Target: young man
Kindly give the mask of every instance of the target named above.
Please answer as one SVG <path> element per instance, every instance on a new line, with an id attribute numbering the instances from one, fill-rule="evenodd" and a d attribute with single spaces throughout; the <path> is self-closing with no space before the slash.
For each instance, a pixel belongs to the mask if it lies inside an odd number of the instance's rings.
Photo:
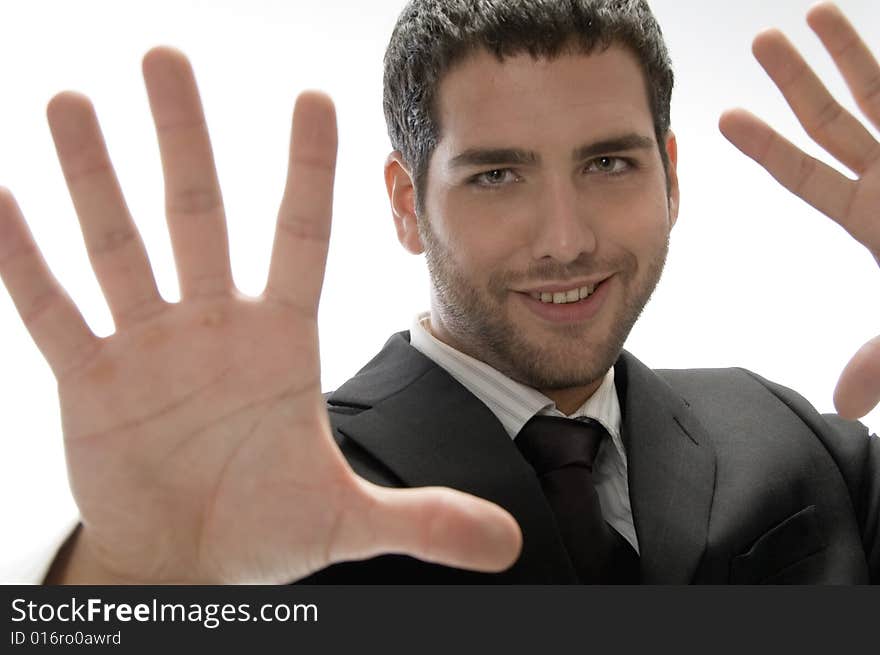
<path id="1" fill-rule="evenodd" d="M 180 53 L 160 48 L 146 55 L 144 70 L 165 170 L 168 218 L 182 289 L 179 305 L 162 302 L 116 182 L 90 104 L 81 95 L 61 94 L 49 106 L 50 123 L 90 256 L 119 330 L 105 341 L 93 336 L 42 262 L 9 193 L 2 194 L 0 273 L 32 335 L 58 378 L 69 472 L 83 524 L 57 557 L 50 582 L 456 582 L 579 583 L 876 582 L 880 577 L 880 446 L 859 423 L 819 415 L 795 394 L 745 371 L 653 372 L 620 348 L 659 279 L 678 210 L 677 148 L 668 120 L 672 75 L 659 29 L 643 1 L 485 3 L 424 0 L 404 8 L 386 55 L 386 113 L 394 150 L 386 165 L 386 181 L 399 240 L 411 252 L 425 252 L 432 279 L 431 312 L 389 343 L 359 374 L 325 399 L 320 391 L 316 320 L 329 228 L 336 143 L 333 107 L 325 96 L 304 93 L 295 108 L 289 178 L 280 212 L 267 289 L 258 302 L 242 299 L 232 286 L 220 194 L 192 72 Z M 845 227 L 878 257 L 880 230 L 872 221 L 880 204 L 880 147 L 862 125 L 838 107 L 781 34 L 759 36 L 754 51 L 811 135 L 859 177 L 853 182 L 806 157 L 744 111 L 724 115 L 722 132 L 792 190 Z M 823 4 L 808 19 L 839 65 L 868 120 L 880 126 L 879 67 L 836 7 Z M 871 344 L 852 363 L 839 386 L 838 407 L 845 416 L 862 415 L 875 401 L 877 353 Z"/>

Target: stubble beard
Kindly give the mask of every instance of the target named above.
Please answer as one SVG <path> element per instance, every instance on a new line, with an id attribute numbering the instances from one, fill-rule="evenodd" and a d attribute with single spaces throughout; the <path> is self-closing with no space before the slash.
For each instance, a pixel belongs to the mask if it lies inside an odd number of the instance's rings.
<path id="1" fill-rule="evenodd" d="M 630 332 L 653 293 L 662 275 L 669 247 L 668 231 L 661 247 L 644 266 L 641 276 L 634 256 L 630 252 L 612 261 L 597 262 L 585 256 L 566 266 L 553 262 L 534 266 L 521 275 L 504 272 L 492 274 L 485 290 L 476 288 L 460 271 L 450 253 L 435 235 L 427 220 L 419 220 L 419 227 L 433 289 L 435 308 L 439 311 L 445 333 L 453 342 L 449 344 L 464 353 L 489 365 L 510 378 L 533 388 L 545 390 L 567 389 L 589 385 L 604 375 L 617 359 Z M 516 283 L 571 278 L 609 271 L 619 271 L 617 278 L 628 291 L 608 334 L 588 334 L 579 326 L 559 326 L 554 337 L 539 345 L 526 338 L 507 314 L 505 302 Z"/>

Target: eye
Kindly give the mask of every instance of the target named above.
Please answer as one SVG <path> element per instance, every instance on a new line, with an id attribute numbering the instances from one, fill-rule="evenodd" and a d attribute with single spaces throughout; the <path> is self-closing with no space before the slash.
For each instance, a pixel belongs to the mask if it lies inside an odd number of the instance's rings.
<path id="1" fill-rule="evenodd" d="M 599 173 L 610 175 L 617 175 L 625 172 L 632 168 L 632 162 L 624 158 L 611 156 L 602 156 L 591 160 L 587 165 L 587 170 L 591 169 Z"/>
<path id="2" fill-rule="evenodd" d="M 500 186 L 509 181 L 514 181 L 517 179 L 514 175 L 512 169 L 506 168 L 486 171 L 475 176 L 468 181 L 477 186 L 487 187 Z"/>

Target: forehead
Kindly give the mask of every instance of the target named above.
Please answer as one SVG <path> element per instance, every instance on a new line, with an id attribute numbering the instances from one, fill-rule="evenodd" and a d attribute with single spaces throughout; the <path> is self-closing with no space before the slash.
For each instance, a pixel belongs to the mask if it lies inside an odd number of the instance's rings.
<path id="1" fill-rule="evenodd" d="M 572 139 L 603 138 L 614 132 L 640 131 L 653 136 L 653 123 L 644 74 L 636 56 L 628 49 L 617 44 L 590 54 L 564 54 L 552 59 L 534 59 L 527 53 L 500 60 L 482 48 L 458 64 L 443 77 L 438 90 L 436 108 L 441 137 L 438 149 L 453 150 L 477 144 L 512 145 L 535 145 L 535 140 L 549 146 L 557 138 L 570 149 Z"/>

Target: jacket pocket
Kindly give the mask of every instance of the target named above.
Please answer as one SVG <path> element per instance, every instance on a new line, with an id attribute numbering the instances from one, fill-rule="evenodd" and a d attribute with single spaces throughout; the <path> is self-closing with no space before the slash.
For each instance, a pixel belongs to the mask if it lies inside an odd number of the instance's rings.
<path id="1" fill-rule="evenodd" d="M 823 550 L 826 546 L 815 505 L 811 505 L 797 512 L 781 522 L 757 539 L 747 552 L 737 556 L 731 561 L 731 584 L 778 584 L 798 581 L 799 575 L 785 575 L 798 565 Z"/>

